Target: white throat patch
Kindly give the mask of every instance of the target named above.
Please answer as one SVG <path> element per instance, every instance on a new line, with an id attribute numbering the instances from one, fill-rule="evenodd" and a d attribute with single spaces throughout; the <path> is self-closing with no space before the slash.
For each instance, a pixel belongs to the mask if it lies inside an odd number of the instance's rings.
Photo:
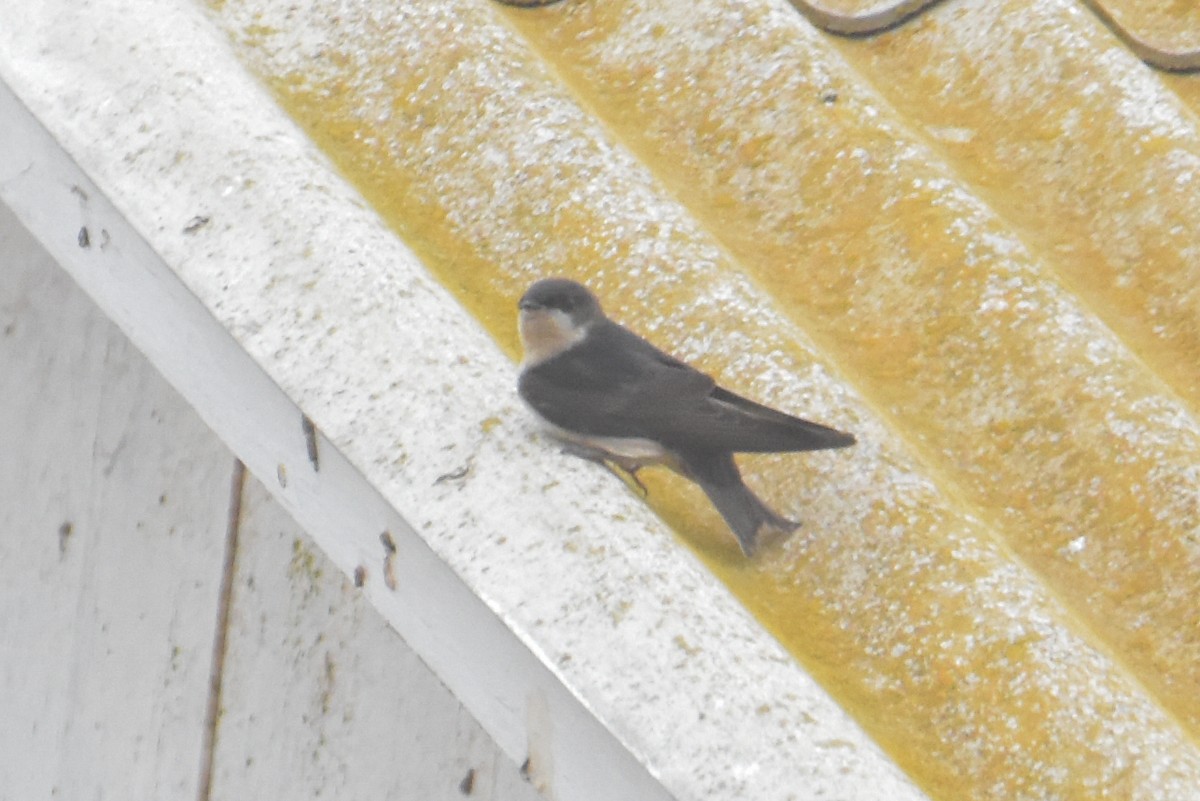
<path id="1" fill-rule="evenodd" d="M 587 326 L 575 326 L 569 315 L 558 309 L 523 310 L 519 317 L 519 329 L 524 351 L 522 367 L 533 366 L 560 353 L 578 343 L 586 336 Z"/>

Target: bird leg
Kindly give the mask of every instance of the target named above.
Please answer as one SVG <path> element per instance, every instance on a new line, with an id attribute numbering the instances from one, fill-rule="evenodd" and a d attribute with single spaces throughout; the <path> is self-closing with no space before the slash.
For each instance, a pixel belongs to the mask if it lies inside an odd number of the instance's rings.
<path id="1" fill-rule="evenodd" d="M 607 451 L 573 442 L 563 441 L 562 453 L 600 464 L 625 483 L 635 486 L 641 498 L 645 499 L 648 495 L 648 490 L 636 473 L 641 469 L 642 465 L 618 458 Z"/>

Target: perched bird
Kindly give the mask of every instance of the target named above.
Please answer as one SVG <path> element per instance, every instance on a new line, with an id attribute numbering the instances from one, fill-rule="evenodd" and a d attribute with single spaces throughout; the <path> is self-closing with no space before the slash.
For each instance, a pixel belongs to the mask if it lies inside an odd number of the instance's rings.
<path id="1" fill-rule="evenodd" d="M 755 553 L 760 530 L 765 526 L 787 533 L 800 525 L 773 512 L 745 485 L 732 454 L 746 452 L 786 452 L 848 447 L 856 442 L 854 436 L 768 408 L 717 386 L 712 378 L 665 353 L 605 316 L 596 297 L 585 286 L 567 279 L 551 278 L 536 281 L 519 301 L 519 328 L 524 350 L 518 386 L 520 396 L 573 454 L 619 466 L 634 476 L 643 465 L 666 465 L 700 486 L 732 530 L 747 557 Z"/>

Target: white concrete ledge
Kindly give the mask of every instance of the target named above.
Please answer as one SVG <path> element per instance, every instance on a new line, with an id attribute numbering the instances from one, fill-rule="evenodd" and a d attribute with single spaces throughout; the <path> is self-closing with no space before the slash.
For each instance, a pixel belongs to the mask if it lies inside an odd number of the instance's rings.
<path id="1" fill-rule="evenodd" d="M 513 392 L 514 367 L 238 66 L 199 9 L 181 0 L 6 3 L 0 12 L 0 197 L 348 575 L 358 575 L 371 602 L 421 655 L 547 796 L 562 799 L 888 798 L 898 801 L 923 797 L 858 728 L 647 511 L 603 472 L 560 456 L 533 435 Z"/>

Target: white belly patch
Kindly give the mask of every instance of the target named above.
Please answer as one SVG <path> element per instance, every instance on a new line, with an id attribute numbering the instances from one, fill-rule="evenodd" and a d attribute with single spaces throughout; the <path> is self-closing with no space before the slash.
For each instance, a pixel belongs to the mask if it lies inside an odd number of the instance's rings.
<path id="1" fill-rule="evenodd" d="M 538 415 L 540 422 L 551 435 L 560 440 L 600 451 L 612 456 L 614 461 L 626 466 L 645 466 L 672 462 L 662 445 L 652 440 L 634 437 L 612 437 L 594 436 L 568 431 L 545 420 Z"/>

